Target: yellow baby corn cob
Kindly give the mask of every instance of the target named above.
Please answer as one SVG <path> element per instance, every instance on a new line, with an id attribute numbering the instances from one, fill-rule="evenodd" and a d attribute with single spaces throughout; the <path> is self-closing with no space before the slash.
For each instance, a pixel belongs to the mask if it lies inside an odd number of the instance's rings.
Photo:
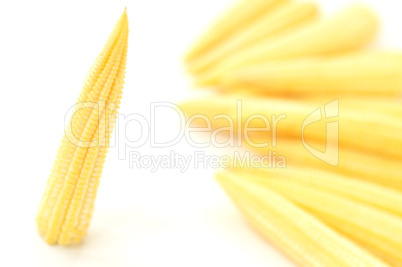
<path id="1" fill-rule="evenodd" d="M 245 27 L 254 20 L 273 9 L 278 4 L 289 0 L 241 0 L 224 14 L 214 23 L 211 26 L 201 37 L 189 51 L 185 57 L 185 61 L 190 61 L 203 54 L 214 46 L 240 29 Z"/>
<path id="2" fill-rule="evenodd" d="M 317 4 L 310 2 L 285 2 L 272 10 L 272 11 L 251 23 L 244 29 L 232 35 L 232 37 L 223 41 L 215 47 L 210 48 L 210 50 L 187 64 L 189 71 L 195 74 L 201 72 L 231 55 L 256 43 L 264 40 L 286 30 L 296 27 L 300 27 L 301 24 L 308 22 L 317 17 L 318 9 Z"/>
<path id="3" fill-rule="evenodd" d="M 268 155 L 269 151 L 276 153 L 276 156 L 283 156 L 286 160 L 286 166 L 303 166 L 311 168 L 315 168 L 328 171 L 342 175 L 352 176 L 365 181 L 377 184 L 395 189 L 402 190 L 402 172 L 400 166 L 400 161 L 395 159 L 385 158 L 380 155 L 372 154 L 345 148 L 339 148 L 339 164 L 335 167 L 317 158 L 308 151 L 300 140 L 294 139 L 282 139 L 277 141 L 276 147 L 258 147 L 253 144 L 249 144 L 245 141 L 242 142 L 247 148 L 255 152 L 261 157 Z M 320 144 L 310 142 L 307 144 L 317 149 L 323 147 Z M 254 139 L 253 143 L 260 144 L 269 141 L 265 139 Z"/>
<path id="4" fill-rule="evenodd" d="M 316 95 L 320 94 L 331 95 L 399 95 L 402 91 L 402 53 L 391 53 L 356 53 L 343 56 L 333 57 L 322 57 L 269 62 L 247 66 L 236 71 L 227 73 L 222 76 L 222 85 L 229 88 L 240 86 L 250 86 L 259 93 L 270 95 L 286 95 L 290 96 L 299 95 Z"/>
<path id="5" fill-rule="evenodd" d="M 331 226 L 354 240 L 394 266 L 401 266 L 402 262 L 402 255 L 400 252 L 402 249 L 402 217 L 393 214 L 387 211 L 348 197 L 342 196 L 333 191 L 328 190 L 324 190 L 308 183 L 297 181 L 304 175 L 308 175 L 308 173 L 294 173 L 293 179 L 288 179 L 282 176 L 275 179 L 272 177 L 279 174 L 255 176 L 248 174 L 243 174 L 243 176 L 258 182 L 261 186 L 265 186 L 281 194 L 295 203 L 299 205 Z M 337 189 L 341 190 L 338 184 Z"/>
<path id="6" fill-rule="evenodd" d="M 311 168 L 288 166 L 285 168 L 257 168 L 253 167 L 233 168 L 231 170 L 243 175 L 252 177 L 255 181 L 263 184 L 269 187 L 271 183 L 275 183 L 278 181 L 282 184 L 296 184 L 303 187 L 307 187 L 322 192 L 326 192 L 341 197 L 370 205 L 402 217 L 402 192 L 376 184 L 361 180 L 360 178 L 349 176 L 345 176 L 326 171 Z"/>
<path id="7" fill-rule="evenodd" d="M 259 186 L 248 179 L 244 175 L 240 175 L 232 172 L 221 172 L 217 174 L 217 179 L 228 194 L 238 207 L 243 211 L 251 225 L 270 241 L 272 242 L 288 255 L 301 266 L 373 266 L 389 266 L 366 251 L 334 231 L 318 220 L 295 205 L 282 196 L 274 192 L 268 188 Z"/>
<path id="8" fill-rule="evenodd" d="M 311 105 L 319 106 L 325 103 L 329 103 L 338 98 L 340 109 L 346 108 L 351 109 L 370 110 L 378 114 L 382 114 L 384 116 L 394 116 L 398 118 L 402 118 L 402 98 L 399 96 L 392 96 L 385 94 L 379 95 L 357 94 L 351 95 L 345 94 L 341 95 L 329 94 L 315 94 L 283 95 L 272 96 L 265 93 L 261 88 L 250 86 L 238 86 L 234 87 L 225 87 L 216 88 L 215 92 L 219 95 L 233 95 L 239 98 L 272 98 L 287 99 L 291 101 L 297 101 Z"/>
<path id="9" fill-rule="evenodd" d="M 266 62 L 271 60 L 292 58 L 316 55 L 332 54 L 345 52 L 362 47 L 372 40 L 378 28 L 378 21 L 376 16 L 371 10 L 364 6 L 356 5 L 346 9 L 329 19 L 311 23 L 294 31 L 271 38 L 265 42 L 261 42 L 242 51 L 224 61 L 204 74 L 197 77 L 195 83 L 200 86 L 209 86 L 221 84 L 222 76 L 231 72 L 240 67 Z"/>
<path id="10" fill-rule="evenodd" d="M 66 245 L 80 242 L 86 234 L 92 215 L 98 186 L 109 144 L 109 139 L 112 133 L 115 119 L 119 106 L 123 88 L 126 64 L 128 39 L 128 20 L 125 10 L 116 24 L 103 49 L 90 70 L 77 103 L 72 119 L 68 125 L 60 147 L 42 199 L 36 220 L 39 232 L 46 242 L 50 244 L 59 244 Z"/>
<path id="11" fill-rule="evenodd" d="M 402 118 L 402 102 L 400 97 L 396 97 L 376 95 L 345 95 L 336 97 L 339 101 L 340 109 L 347 108 L 354 108 L 362 110 L 371 110 L 379 114 L 383 114 L 383 116 L 394 116 L 398 118 Z M 323 103 L 328 103 L 334 100 L 335 96 L 331 95 L 319 94 L 321 95 L 300 95 L 300 97 L 292 97 L 292 99 L 307 103 L 311 103 L 315 105 L 319 105 Z M 254 96 L 258 95 L 253 93 L 257 91 L 250 90 L 247 88 L 243 88 L 242 92 L 249 91 L 247 95 L 256 97 Z"/>
<path id="12" fill-rule="evenodd" d="M 390 157 L 402 158 L 402 139 L 400 135 L 402 131 L 401 119 L 395 116 L 379 114 L 374 111 L 343 107 L 338 112 L 336 102 L 327 105 L 321 109 L 321 120 L 316 122 L 304 125 L 306 118 L 313 118 L 309 115 L 321 106 L 296 101 L 281 99 L 264 99 L 231 95 L 233 96 L 218 96 L 187 101 L 179 105 L 187 118 L 197 114 L 205 115 L 210 121 L 213 129 L 228 127 L 228 119 L 216 119 L 216 115 L 225 114 L 231 118 L 235 125 L 233 130 L 242 135 L 246 135 L 252 139 L 262 134 L 271 141 L 274 137 L 280 138 L 290 137 L 302 139 L 303 129 L 306 143 L 310 140 L 324 144 L 328 136 L 322 120 L 339 121 L 339 137 L 334 140 L 329 140 L 329 145 L 335 145 L 339 142 L 340 147 L 347 147 Z M 262 129 L 260 134 L 244 133 L 244 126 L 248 119 L 248 126 Z M 260 118 L 249 120 L 257 114 L 268 119 L 268 123 Z M 241 107 L 237 102 L 241 98 Z M 267 127 L 272 127 L 268 132 Z M 271 119 L 274 114 L 275 118 Z"/>

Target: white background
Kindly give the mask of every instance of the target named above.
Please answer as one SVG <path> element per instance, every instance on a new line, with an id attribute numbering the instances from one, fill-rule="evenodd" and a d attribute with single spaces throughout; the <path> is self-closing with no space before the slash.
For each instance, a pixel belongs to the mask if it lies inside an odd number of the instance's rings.
<path id="1" fill-rule="evenodd" d="M 118 159 L 117 149 L 112 147 L 105 166 L 93 220 L 89 233 L 83 244 L 66 248 L 46 245 L 37 235 L 33 220 L 63 132 L 65 113 L 75 102 L 88 69 L 102 47 L 116 20 L 127 5 L 130 24 L 129 52 L 126 81 L 120 114 L 138 113 L 149 117 L 149 102 L 162 101 L 176 102 L 193 95 L 190 81 L 182 66 L 181 56 L 211 20 L 233 1 L 229 0 L 209 0 L 77 1 L 9 1 L 1 0 L 0 5 L 0 66 L 1 110 L 0 227 L 0 266 L 177 266 L 294 266 L 289 260 L 252 230 L 213 179 L 214 169 L 192 167 L 183 173 L 176 169 L 159 170 L 153 174 L 150 169 L 129 168 L 129 161 Z M 373 1 L 366 1 L 379 12 L 383 22 L 379 44 L 398 48 L 402 47 L 401 27 L 402 23 L 401 4 L 397 1 Z M 196 150 L 184 142 L 167 149 L 151 148 L 148 143 L 137 150 L 144 155 L 166 155 L 171 150 L 189 156 Z M 159 114 L 158 135 L 173 136 L 177 131 L 172 114 Z M 331 13 L 351 1 L 320 1 L 324 13 Z M 128 134 L 135 132 L 135 124 L 128 128 Z"/>

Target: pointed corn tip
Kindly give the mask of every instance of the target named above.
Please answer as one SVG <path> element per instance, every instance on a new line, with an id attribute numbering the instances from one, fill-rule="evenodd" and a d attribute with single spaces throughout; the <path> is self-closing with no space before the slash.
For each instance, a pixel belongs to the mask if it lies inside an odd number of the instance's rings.
<path id="1" fill-rule="evenodd" d="M 222 170 L 217 172 L 216 172 L 214 177 L 217 183 L 225 190 L 228 195 L 231 195 L 230 190 L 228 190 L 228 186 L 231 184 L 235 184 L 235 183 L 234 179 L 229 179 L 231 178 L 227 175 L 225 175 L 226 172 Z"/>
<path id="2" fill-rule="evenodd" d="M 214 73 L 211 74 L 201 75 L 195 78 L 193 82 L 193 85 L 196 87 L 203 87 L 214 86 L 219 85 L 219 79 L 217 75 L 214 75 Z"/>
<path id="3" fill-rule="evenodd" d="M 123 11 L 121 15 L 121 18 L 127 19 L 127 7 L 125 6 Z"/>
<path id="4" fill-rule="evenodd" d="M 48 244 L 56 244 L 65 245 L 79 243 L 86 234 L 91 220 L 99 183 L 109 144 L 110 134 L 115 122 L 98 120 L 98 116 L 102 113 L 107 118 L 118 114 L 118 108 L 112 110 L 107 108 L 96 110 L 78 108 L 77 104 L 74 115 L 67 127 L 57 154 L 56 159 L 38 210 L 36 221 L 39 233 Z M 105 45 L 90 70 L 79 97 L 77 103 L 96 103 L 101 100 L 107 103 L 120 103 L 124 81 L 127 56 L 128 20 L 124 11 L 114 26 Z M 81 140 L 97 142 L 97 146 L 86 146 Z M 98 135 L 102 130 L 106 130 L 104 134 Z M 76 139 L 70 139 L 71 135 Z"/>
<path id="5" fill-rule="evenodd" d="M 210 66 L 201 60 L 203 59 L 198 59 L 187 62 L 187 69 L 191 74 L 196 75 L 202 74 L 202 72 L 208 71 L 208 66 Z"/>

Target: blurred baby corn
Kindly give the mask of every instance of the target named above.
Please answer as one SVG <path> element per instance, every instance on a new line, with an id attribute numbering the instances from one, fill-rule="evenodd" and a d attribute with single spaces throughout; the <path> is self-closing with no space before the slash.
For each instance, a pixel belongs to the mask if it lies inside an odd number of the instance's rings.
<path id="1" fill-rule="evenodd" d="M 126 64 L 128 40 L 128 20 L 125 10 L 117 22 L 104 47 L 89 72 L 78 100 L 72 119 L 68 125 L 60 147 L 40 205 L 36 220 L 39 233 L 47 243 L 66 245 L 80 242 L 87 232 L 91 219 L 100 178 L 108 149 L 110 137 L 112 133 L 115 119 L 119 106 L 123 88 Z"/>
<path id="2" fill-rule="evenodd" d="M 316 157 L 306 150 L 303 143 L 297 139 L 285 138 L 277 141 L 276 146 L 259 147 L 253 144 L 262 144 L 267 141 L 265 138 L 254 138 L 250 144 L 246 141 L 243 141 L 244 147 L 262 157 L 267 156 L 269 151 L 274 152 L 278 155 L 284 155 L 286 158 L 286 165 L 290 167 L 298 166 L 316 170 L 319 169 L 347 177 L 351 176 L 361 180 L 377 184 L 383 186 L 402 191 L 402 177 L 400 165 L 400 160 L 383 157 L 382 155 L 373 154 L 358 150 L 349 148 L 339 148 L 338 163 L 335 167 Z M 309 145 L 316 148 L 322 147 L 322 144 L 309 141 Z M 330 150 L 337 147 L 326 147 Z"/>
<path id="3" fill-rule="evenodd" d="M 225 41 L 208 50 L 203 54 L 193 60 L 188 62 L 188 68 L 191 73 L 201 73 L 211 67 L 235 53 L 253 45 L 261 41 L 269 39 L 269 38 L 296 27 L 300 27 L 301 24 L 306 23 L 316 18 L 318 14 L 318 8 L 316 4 L 312 2 L 301 2 L 288 1 L 276 6 L 268 13 L 264 16 L 258 18 L 247 27 L 241 29 L 243 30 L 238 31 Z"/>
<path id="4" fill-rule="evenodd" d="M 278 193 L 272 190 L 268 187 L 263 187 L 247 178 L 247 174 L 232 172 L 220 172 L 215 176 L 226 192 L 243 213 L 254 228 L 283 251 L 296 262 L 302 266 L 389 266 L 362 248 L 340 235 L 336 232 Z"/>
<path id="5" fill-rule="evenodd" d="M 216 22 L 211 25 L 210 29 L 206 31 L 189 51 L 185 57 L 188 62 L 198 57 L 210 48 L 219 43 L 226 38 L 230 36 L 239 29 L 245 27 L 259 17 L 271 11 L 278 4 L 287 2 L 289 0 L 242 0 L 235 5 L 219 18 Z"/>
<path id="6" fill-rule="evenodd" d="M 229 126 L 227 120 L 213 118 L 219 114 L 224 114 L 231 118 L 235 124 L 233 128 L 234 132 L 249 127 L 260 128 L 260 133 L 247 133 L 248 137 L 252 139 L 262 135 L 269 139 L 274 135 L 278 138 L 291 137 L 299 140 L 303 138 L 324 144 L 327 139 L 327 133 L 321 129 L 321 125 L 314 123 L 302 127 L 306 119 L 317 108 L 315 104 L 287 99 L 246 97 L 232 95 L 230 96 L 219 96 L 203 98 L 198 98 L 184 102 L 179 105 L 187 118 L 200 114 L 206 116 L 211 123 L 212 129 L 216 129 Z M 398 159 L 402 159 L 402 124 L 394 123 L 402 119 L 392 115 L 384 116 L 374 111 L 343 107 L 342 112 L 338 115 L 338 102 L 334 101 L 331 106 L 327 105 L 325 115 L 326 119 L 337 118 L 342 126 L 339 130 L 339 137 L 335 141 L 339 142 L 340 147 L 356 149 Z M 259 119 L 252 119 L 257 114 L 270 118 L 275 117 L 270 121 Z M 262 130 L 277 125 L 277 130 Z M 241 98 L 241 107 L 237 100 Z M 244 135 L 243 131 L 237 134 Z M 282 120 L 276 120 L 281 116 Z"/>
<path id="7" fill-rule="evenodd" d="M 209 96 L 185 101 L 179 105 L 187 118 L 204 128 L 206 120 L 213 138 L 222 129 L 231 133 L 226 136 L 243 144 L 242 148 L 262 158 L 272 153 L 286 157 L 286 168 L 272 166 L 267 168 L 242 166 L 218 172 L 217 180 L 250 222 L 253 227 L 301 266 L 402 266 L 402 207 L 402 172 L 400 166 L 402 155 L 402 111 L 401 107 L 402 71 L 402 53 L 398 51 L 370 51 L 370 42 L 378 35 L 379 21 L 373 9 L 362 5 L 353 5 L 328 18 L 317 18 L 317 7 L 310 3 L 289 1 L 274 6 L 269 12 L 262 14 L 236 31 L 232 30 L 217 42 L 207 47 L 201 42 L 203 52 L 186 59 L 185 63 L 197 87 L 208 87 L 216 93 Z M 238 21 L 234 12 L 222 20 L 219 29 Z M 334 151 L 332 161 L 322 156 Z M 207 32 L 213 36 L 219 33 L 212 28 Z M 313 154 L 311 148 L 320 153 Z"/>
<path id="8" fill-rule="evenodd" d="M 399 264 L 402 260 L 400 252 L 402 248 L 402 219 L 399 206 L 401 194 L 392 190 L 351 179 L 335 177 L 325 173 L 299 169 L 288 169 L 280 173 L 276 170 L 266 170 L 253 173 L 243 173 L 244 176 L 281 194 L 293 202 L 307 210 L 322 220 L 376 254 L 391 264 Z"/>
<path id="9" fill-rule="evenodd" d="M 228 59 L 223 61 L 194 78 L 197 86 L 211 86 L 220 85 L 222 76 L 244 66 L 266 62 L 271 60 L 286 59 L 318 55 L 328 55 L 351 51 L 362 47 L 366 45 L 375 37 L 378 27 L 378 19 L 374 12 L 370 9 L 364 6 L 358 5 L 354 5 L 343 10 L 329 19 L 324 19 L 315 21 L 291 31 L 278 35 L 274 38 L 269 38 L 245 49 L 232 54 Z"/>
<path id="10" fill-rule="evenodd" d="M 316 95 L 323 94 L 336 96 L 345 95 L 367 95 L 398 96 L 402 91 L 402 53 L 397 52 L 369 53 L 359 53 L 328 57 L 317 57 L 279 61 L 271 61 L 267 63 L 258 64 L 254 64 L 223 75 L 221 86 L 230 90 L 236 90 L 236 88 L 246 88 L 253 93 L 259 94 L 291 96 L 306 95 Z"/>

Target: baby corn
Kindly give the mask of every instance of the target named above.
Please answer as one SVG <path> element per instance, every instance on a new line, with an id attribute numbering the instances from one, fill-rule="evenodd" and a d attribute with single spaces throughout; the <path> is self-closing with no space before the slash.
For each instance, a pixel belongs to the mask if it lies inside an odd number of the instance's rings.
<path id="1" fill-rule="evenodd" d="M 254 144 L 262 144 L 268 140 L 257 138 L 250 143 L 242 141 L 246 148 L 256 153 L 262 157 L 268 155 L 268 151 L 274 152 L 278 155 L 283 156 L 286 160 L 286 166 L 302 166 L 319 169 L 335 173 L 340 175 L 351 176 L 361 180 L 377 184 L 402 191 L 402 171 L 400 167 L 400 161 L 395 159 L 385 158 L 380 155 L 366 153 L 361 151 L 345 148 L 340 148 L 338 157 L 339 161 L 338 165 L 335 167 L 317 158 L 308 151 L 300 140 L 292 139 L 285 139 L 277 140 L 275 147 L 271 146 L 267 147 L 259 147 Z M 309 145 L 316 148 L 323 147 L 320 144 L 309 142 Z"/>
<path id="2" fill-rule="evenodd" d="M 235 203 L 243 212 L 251 225 L 265 237 L 272 242 L 288 255 L 301 266 L 379 266 L 389 266 L 366 251 L 334 231 L 280 195 L 274 192 L 268 188 L 259 186 L 246 178 L 247 176 L 238 174 L 231 172 L 221 172 L 217 174 L 217 179 L 227 193 Z"/>
<path id="3" fill-rule="evenodd" d="M 103 49 L 90 70 L 78 100 L 76 108 L 71 120 L 68 125 L 57 154 L 56 159 L 43 196 L 36 220 L 39 232 L 46 242 L 50 244 L 60 244 L 65 245 L 80 242 L 86 234 L 92 215 L 98 186 L 108 148 L 109 139 L 112 132 L 115 118 L 119 107 L 124 81 L 127 54 L 128 34 L 128 22 L 126 11 L 124 11 L 114 28 Z"/>
<path id="4" fill-rule="evenodd" d="M 402 52 L 355 52 L 366 45 L 377 35 L 379 22 L 375 13 L 364 5 L 353 5 L 329 19 L 314 20 L 318 11 L 313 4 L 297 2 L 279 4 L 240 27 L 238 31 L 228 30 L 219 37 L 205 38 L 187 58 L 186 63 L 197 87 L 214 87 L 215 95 L 178 104 L 190 123 L 189 127 L 206 125 L 211 134 L 211 141 L 221 144 L 222 133 L 231 145 L 238 145 L 261 156 L 256 168 L 255 158 L 242 158 L 241 163 L 234 159 L 228 170 L 217 172 L 217 180 L 254 227 L 301 266 L 402 266 L 402 173 L 399 166 L 402 156 L 402 112 L 400 101 L 402 86 Z M 231 26 L 245 18 L 239 7 L 225 17 L 227 25 Z M 279 157 L 286 163 L 273 166 L 271 159 Z M 262 168 L 268 160 L 271 168 Z"/>
<path id="5" fill-rule="evenodd" d="M 402 93 L 402 53 L 358 53 L 344 56 L 311 58 L 281 61 L 275 61 L 247 66 L 236 71 L 224 74 L 222 78 L 222 86 L 230 88 L 247 86 L 258 94 L 291 96 L 306 95 L 316 95 L 320 94 L 331 95 L 371 95 L 394 96 Z"/>
<path id="6" fill-rule="evenodd" d="M 294 171 L 288 176 L 269 172 L 255 176 L 248 174 L 243 174 L 243 176 L 253 180 L 257 183 L 281 194 L 339 231 L 343 233 L 394 266 L 400 266 L 402 263 L 402 255 L 400 252 L 402 249 L 402 217 L 396 215 L 392 213 L 387 209 L 376 207 L 372 203 L 368 204 L 363 202 L 370 202 L 369 197 L 372 195 L 365 196 L 361 193 L 364 191 L 384 196 L 388 195 L 384 188 L 379 188 L 363 186 L 357 189 L 354 194 L 351 190 L 351 183 L 333 180 L 331 181 L 325 180 L 331 184 L 325 185 L 314 179 L 326 179 L 323 174 L 319 175 L 315 178 L 310 172 L 298 171 Z M 390 203 L 394 198 L 388 196 L 386 199 L 380 200 L 372 196 L 374 198 L 371 202 L 376 202 L 376 206 L 396 207 L 395 203 Z M 342 188 L 342 182 L 346 188 Z M 307 178 L 309 175 L 314 177 Z"/>
<path id="7" fill-rule="evenodd" d="M 378 20 L 375 14 L 365 6 L 356 5 L 346 9 L 329 19 L 310 23 L 310 24 L 300 28 L 256 44 L 232 56 L 215 67 L 195 78 L 196 85 L 201 86 L 212 86 L 221 84 L 223 75 L 230 73 L 241 67 L 267 62 L 271 60 L 284 59 L 316 55 L 332 54 L 350 51 L 362 47 L 372 40 L 376 33 L 378 28 Z"/>
<path id="8" fill-rule="evenodd" d="M 289 0 L 241 0 L 223 15 L 214 23 L 211 26 L 189 51 L 185 57 L 186 62 L 193 60 L 209 50 L 214 46 L 240 29 L 245 27 L 257 18 L 270 11 L 278 4 Z"/>
<path id="9" fill-rule="evenodd" d="M 393 115 L 385 116 L 374 111 L 343 107 L 340 112 L 336 101 L 328 104 L 316 113 L 318 106 L 310 103 L 281 99 L 264 99 L 231 95 L 233 96 L 216 96 L 212 98 L 189 100 L 179 105 L 187 118 L 200 114 L 206 116 L 210 121 L 213 129 L 228 127 L 228 120 L 232 120 L 235 125 L 233 129 L 238 135 L 252 139 L 262 135 L 271 140 L 275 138 L 291 137 L 307 141 L 311 140 L 320 143 L 331 142 L 327 145 L 338 145 L 342 147 L 361 150 L 398 159 L 402 159 L 402 139 L 400 135 L 402 131 L 402 125 L 398 123 L 401 119 Z M 339 137 L 328 141 L 328 136 L 322 122 L 327 119 L 339 123 Z M 306 124 L 313 114 L 319 116 L 317 121 Z M 262 129 L 256 133 L 245 132 L 250 127 Z M 229 119 L 216 118 L 220 114 L 225 114 Z M 268 120 L 261 119 L 262 117 Z"/>
<path id="10" fill-rule="evenodd" d="M 360 178 L 342 175 L 331 172 L 310 168 L 306 168 L 303 166 L 288 166 L 285 168 L 254 168 L 250 167 L 240 168 L 232 168 L 231 170 L 239 174 L 246 176 L 253 177 L 254 181 L 269 187 L 271 182 L 274 183 L 278 182 L 285 184 L 296 184 L 300 186 L 336 195 L 345 199 L 349 199 L 376 207 L 380 209 L 402 217 L 402 192 L 376 184 L 361 180 Z"/>
<path id="11" fill-rule="evenodd" d="M 217 45 L 208 49 L 210 50 L 187 64 L 189 71 L 196 74 L 208 69 L 213 65 L 244 49 L 261 41 L 263 41 L 282 32 L 295 28 L 316 18 L 318 11 L 317 5 L 311 2 L 285 2 L 274 9 L 270 12 L 253 22 L 241 31 L 234 33 L 231 37 Z"/>
<path id="12" fill-rule="evenodd" d="M 371 110 L 376 113 L 385 116 L 393 116 L 398 119 L 402 118 L 402 102 L 399 97 L 395 97 L 376 95 L 344 95 L 337 97 L 332 95 L 320 94 L 315 95 L 300 95 L 300 97 L 295 97 L 291 99 L 296 100 L 303 102 L 310 103 L 315 105 L 319 105 L 323 103 L 328 103 L 334 100 L 335 97 L 339 100 L 340 109 L 346 108 L 348 109 L 353 108 L 363 110 Z M 249 90 L 247 88 L 243 88 L 242 92 L 250 91 L 247 95 L 253 96 L 255 91 Z"/>

